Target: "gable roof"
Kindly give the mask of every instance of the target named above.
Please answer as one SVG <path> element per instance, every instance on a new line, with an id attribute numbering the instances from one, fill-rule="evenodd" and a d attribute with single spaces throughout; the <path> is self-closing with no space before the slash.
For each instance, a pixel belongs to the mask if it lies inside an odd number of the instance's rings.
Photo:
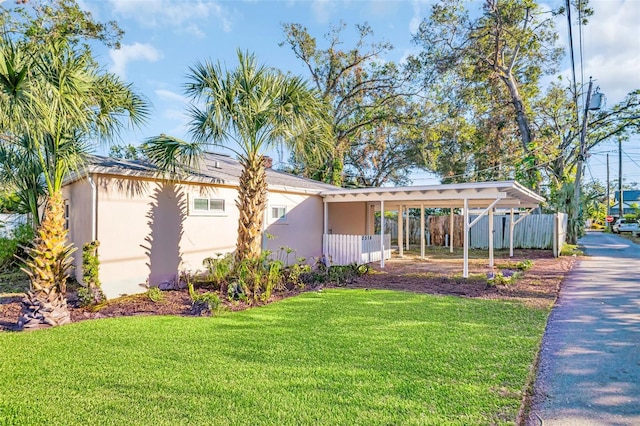
<path id="1" fill-rule="evenodd" d="M 66 183 L 74 182 L 89 174 L 100 174 L 158 179 L 165 179 L 166 177 L 156 166 L 143 160 L 128 160 L 94 155 L 89 158 L 89 164 L 85 166 L 81 173 L 76 173 L 71 176 Z M 204 153 L 199 169 L 187 175 L 177 178 L 178 181 L 188 183 L 201 183 L 234 186 L 238 186 L 242 170 L 241 163 L 227 155 L 214 153 Z M 266 172 L 268 185 L 270 190 L 276 190 L 319 194 L 324 191 L 330 191 L 338 188 L 332 185 L 268 168 Z"/>

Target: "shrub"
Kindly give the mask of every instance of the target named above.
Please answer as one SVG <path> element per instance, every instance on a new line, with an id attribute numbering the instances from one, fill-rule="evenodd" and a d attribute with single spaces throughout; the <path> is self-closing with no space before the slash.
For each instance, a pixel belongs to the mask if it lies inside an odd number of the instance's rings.
<path id="1" fill-rule="evenodd" d="M 227 282 L 233 270 L 234 257 L 232 253 L 223 254 L 218 252 L 215 257 L 210 257 L 203 260 L 203 265 L 208 269 L 209 277 L 216 285 L 221 285 Z"/>
<path id="2" fill-rule="evenodd" d="M 192 301 L 192 311 L 198 315 L 207 314 L 211 315 L 219 309 L 221 301 L 217 293 L 210 292 L 200 293 L 196 292 L 191 282 L 188 282 L 188 288 L 189 294 Z"/>
<path id="3" fill-rule="evenodd" d="M 159 303 L 165 301 L 165 297 L 162 291 L 157 287 L 150 287 L 147 292 L 147 295 L 151 301 L 155 303 Z"/>
<path id="4" fill-rule="evenodd" d="M 489 273 L 487 277 L 487 284 L 491 286 L 496 285 L 507 285 L 515 283 L 517 279 L 522 276 L 522 272 L 505 269 L 500 272 L 496 273 Z"/>
<path id="5" fill-rule="evenodd" d="M 104 292 L 102 292 L 101 285 L 99 278 L 99 267 L 98 248 L 100 244 L 98 240 L 83 244 L 82 259 L 82 267 L 83 283 L 77 293 L 80 306 L 88 306 L 93 304 L 97 304 L 105 300 Z"/>
<path id="6" fill-rule="evenodd" d="M 0 238 L 0 271 L 7 271 L 17 269 L 21 263 L 21 259 L 25 257 L 25 247 L 29 246 L 33 240 L 35 235 L 32 227 L 28 224 L 21 224 L 15 228 L 7 238 Z"/>

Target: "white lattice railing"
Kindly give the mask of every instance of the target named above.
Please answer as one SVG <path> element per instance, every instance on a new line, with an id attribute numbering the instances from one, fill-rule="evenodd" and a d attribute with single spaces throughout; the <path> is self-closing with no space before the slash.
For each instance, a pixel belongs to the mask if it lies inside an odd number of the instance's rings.
<path id="1" fill-rule="evenodd" d="M 381 260 L 381 240 L 380 235 L 352 235 L 330 234 L 323 234 L 323 254 L 332 264 L 339 265 L 346 265 L 354 263 L 361 264 L 369 263 Z M 384 253 L 385 259 L 391 259 L 391 238 L 390 234 L 383 235 L 384 247 Z"/>

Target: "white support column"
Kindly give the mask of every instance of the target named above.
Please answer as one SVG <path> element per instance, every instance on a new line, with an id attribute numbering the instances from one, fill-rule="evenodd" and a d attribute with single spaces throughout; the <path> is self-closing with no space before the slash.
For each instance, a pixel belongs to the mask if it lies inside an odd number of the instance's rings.
<path id="1" fill-rule="evenodd" d="M 452 207 L 450 210 L 449 236 L 450 252 L 451 253 L 453 253 L 454 249 L 454 240 L 453 236 L 454 232 L 454 210 Z"/>
<path id="2" fill-rule="evenodd" d="M 424 208 L 424 204 L 421 204 L 420 209 L 421 207 L 420 218 L 420 244 L 421 258 L 423 258 L 424 260 L 425 254 L 425 238 L 424 231 L 425 223 Z"/>
<path id="3" fill-rule="evenodd" d="M 464 200 L 464 205 L 463 210 L 464 208 L 463 217 L 464 224 L 463 245 L 463 257 L 464 261 L 463 268 L 463 278 L 468 278 L 469 274 L 468 265 L 469 227 L 469 217 L 468 200 L 466 197 Z"/>
<path id="4" fill-rule="evenodd" d="M 381 216 L 380 229 L 380 239 L 381 255 L 380 266 L 383 270 L 384 266 L 384 256 L 385 252 L 384 241 L 384 200 L 381 200 L 380 203 Z"/>
<path id="5" fill-rule="evenodd" d="M 409 251 L 410 249 L 410 240 L 409 235 L 410 237 L 409 220 L 409 207 L 405 205 L 406 209 L 405 228 L 405 238 L 406 250 Z"/>
<path id="6" fill-rule="evenodd" d="M 494 264 L 494 208 L 490 208 L 488 214 L 488 227 L 489 249 L 489 267 L 493 268 Z"/>
<path id="7" fill-rule="evenodd" d="M 402 259 L 404 253 L 403 250 L 404 250 L 403 239 L 404 234 L 403 229 L 403 219 L 402 215 L 403 211 L 403 206 L 399 204 L 398 208 L 398 212 L 397 233 L 397 239 L 398 245 L 399 255 Z"/>
<path id="8" fill-rule="evenodd" d="M 323 213 L 323 232 L 324 234 L 328 234 L 328 203 L 325 201 L 323 205 L 324 210 Z"/>
<path id="9" fill-rule="evenodd" d="M 510 210 L 510 220 L 509 235 L 510 257 L 511 259 L 514 255 L 514 229 L 515 225 L 514 220 L 514 210 L 512 207 Z"/>
<path id="10" fill-rule="evenodd" d="M 369 214 L 369 206 L 367 202 L 364 203 L 365 211 L 364 209 L 365 217 L 364 235 L 368 234 L 370 217 Z"/>

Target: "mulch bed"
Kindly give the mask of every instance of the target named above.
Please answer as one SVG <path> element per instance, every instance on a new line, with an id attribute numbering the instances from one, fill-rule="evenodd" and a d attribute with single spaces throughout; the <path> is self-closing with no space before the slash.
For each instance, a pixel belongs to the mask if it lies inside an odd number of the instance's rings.
<path id="1" fill-rule="evenodd" d="M 555 260 L 548 251 L 534 250 L 519 250 L 515 259 L 495 259 L 496 265 L 528 259 L 533 261 L 534 266 L 513 284 L 507 285 L 491 286 L 487 284 L 486 275 L 489 270 L 486 259 L 471 259 L 469 265 L 470 279 L 461 279 L 462 259 L 419 259 L 409 256 L 402 259 L 393 259 L 387 262 L 383 271 L 375 265 L 370 273 L 344 286 L 350 288 L 386 289 L 463 297 L 520 300 L 532 306 L 549 307 L 554 303 L 563 279 L 576 261 L 576 257 L 562 257 Z M 169 315 L 194 316 L 202 313 L 192 311 L 191 302 L 187 290 L 163 291 L 164 300 L 155 303 L 145 294 L 128 296 L 110 301 L 97 310 L 91 310 L 75 307 L 70 308 L 73 322 L 93 319 L 139 315 Z M 0 330 L 15 330 L 17 320 L 21 311 L 20 296 L 0 297 Z M 227 310 L 243 310 L 263 303 L 249 305 L 243 302 L 228 302 L 221 297 Z M 299 291 L 289 291 L 274 294 L 268 303 L 299 294 Z"/>

